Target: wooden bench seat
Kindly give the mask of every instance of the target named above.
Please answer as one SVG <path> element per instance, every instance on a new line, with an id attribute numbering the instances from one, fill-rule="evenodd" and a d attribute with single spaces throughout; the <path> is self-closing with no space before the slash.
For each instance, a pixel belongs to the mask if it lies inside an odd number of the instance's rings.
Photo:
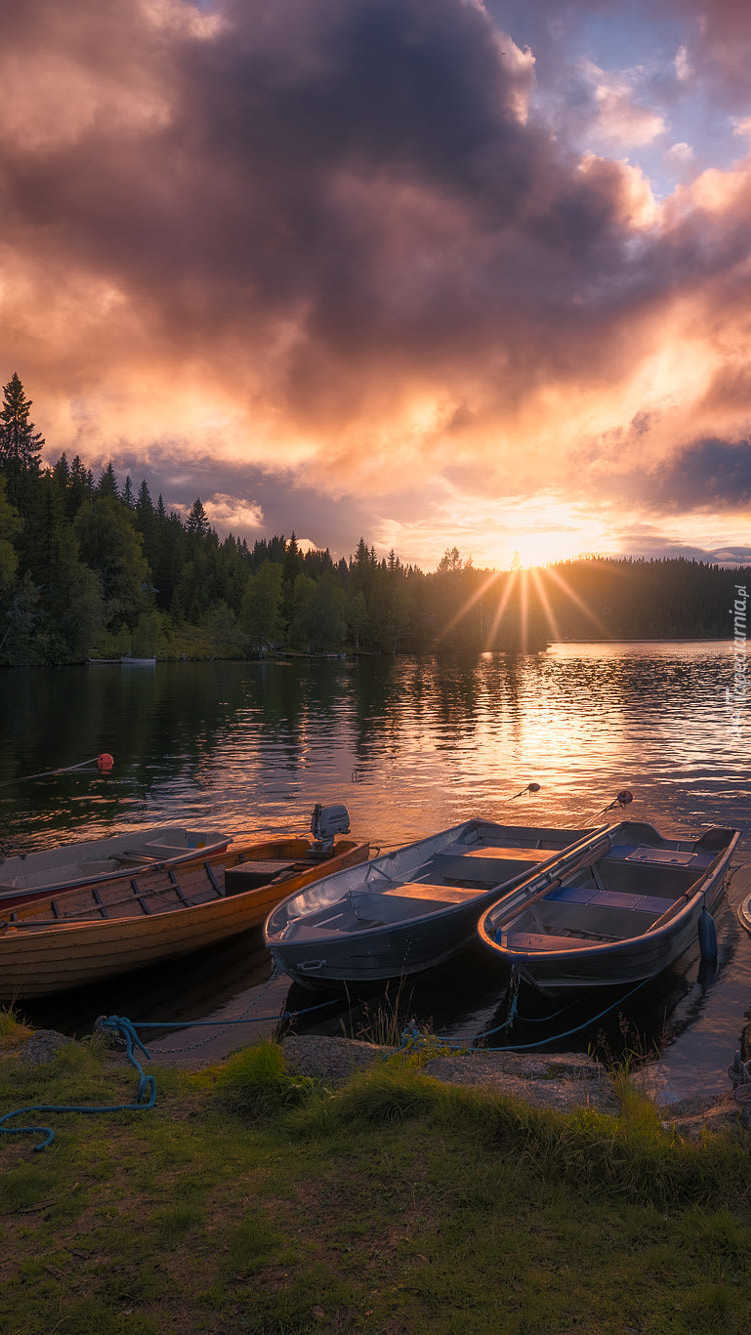
<path id="1" fill-rule="evenodd" d="M 563 849 L 520 847 L 483 846 L 466 852 L 462 856 L 468 860 L 475 859 L 496 859 L 503 861 L 541 862 L 563 852 Z"/>
<path id="2" fill-rule="evenodd" d="M 289 859 L 283 860 L 268 860 L 247 860 L 225 870 L 224 874 L 225 888 L 228 894 L 257 889 L 285 876 L 292 875 L 299 864 Z"/>
<path id="3" fill-rule="evenodd" d="M 419 882 L 408 882 L 403 884 L 396 884 L 381 893 L 387 896 L 395 896 L 432 901 L 439 901 L 449 903 L 459 903 L 477 897 L 479 893 L 476 889 Z"/>
<path id="4" fill-rule="evenodd" d="M 434 867 L 444 879 L 478 883 L 478 887 L 491 889 L 525 873 L 528 868 L 531 873 L 537 866 L 562 853 L 561 849 L 480 845 L 472 849 L 455 845 L 434 855 Z"/>

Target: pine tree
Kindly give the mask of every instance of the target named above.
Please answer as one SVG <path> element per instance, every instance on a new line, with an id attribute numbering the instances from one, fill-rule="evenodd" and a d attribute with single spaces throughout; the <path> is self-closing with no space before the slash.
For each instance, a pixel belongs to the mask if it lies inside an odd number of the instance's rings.
<path id="1" fill-rule="evenodd" d="M 0 591 L 10 585 L 16 573 L 18 565 L 18 560 L 13 544 L 13 540 L 20 531 L 22 526 L 20 518 L 16 510 L 7 502 L 5 480 L 0 476 Z"/>
<path id="2" fill-rule="evenodd" d="M 64 451 L 55 464 L 52 470 L 53 477 L 61 492 L 65 493 L 70 483 L 71 475 L 70 468 Z"/>
<path id="3" fill-rule="evenodd" d="M 45 441 L 43 435 L 35 431 L 34 424 L 28 419 L 32 402 L 26 399 L 22 382 L 15 371 L 10 380 L 3 388 L 3 406 L 0 410 L 0 464 L 15 463 L 25 469 L 38 469 L 39 463 L 38 456 Z"/>
<path id="4" fill-rule="evenodd" d="M 119 490 L 116 475 L 113 466 L 112 461 L 109 461 L 107 466 L 103 471 L 97 486 L 97 495 L 101 497 L 111 496 L 109 497 L 119 498 Z"/>
<path id="5" fill-rule="evenodd" d="M 67 492 L 66 511 L 69 518 L 74 518 L 83 504 L 92 497 L 92 490 L 89 473 L 77 454 L 70 467 L 70 479 Z"/>
<path id="6" fill-rule="evenodd" d="M 190 512 L 187 522 L 187 529 L 190 534 L 202 537 L 206 536 L 209 532 L 210 526 L 208 518 L 200 498 L 196 498 Z"/>
<path id="7" fill-rule="evenodd" d="M 286 627 L 290 626 L 294 613 L 294 591 L 297 578 L 301 574 L 303 565 L 294 529 L 286 545 L 282 565 L 282 616 Z"/>
<path id="8" fill-rule="evenodd" d="M 136 504 L 136 509 L 139 516 L 143 517 L 147 516 L 151 519 L 154 509 L 147 482 L 143 479 L 139 489 L 138 498 Z"/>

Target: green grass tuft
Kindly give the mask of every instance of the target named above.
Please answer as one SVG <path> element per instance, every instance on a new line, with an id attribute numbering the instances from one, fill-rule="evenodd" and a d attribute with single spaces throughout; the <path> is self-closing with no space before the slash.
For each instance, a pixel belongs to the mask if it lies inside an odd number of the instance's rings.
<path id="1" fill-rule="evenodd" d="M 706 1331 L 708 1335 L 712 1332 L 721 1331 L 726 1335 L 737 1328 L 731 1317 L 733 1302 L 733 1294 L 726 1284 L 705 1282 L 696 1287 L 683 1306 L 683 1314 L 687 1329 L 696 1335 Z"/>
<path id="2" fill-rule="evenodd" d="M 279 1230 L 269 1224 L 265 1217 L 259 1214 L 248 1215 L 239 1225 L 232 1229 L 227 1239 L 225 1265 L 228 1271 L 237 1277 L 244 1277 L 254 1272 L 263 1264 L 270 1254 L 278 1251 L 284 1240 Z"/>
<path id="3" fill-rule="evenodd" d="M 293 1076 L 287 1071 L 283 1052 L 279 1045 L 269 1041 L 247 1048 L 229 1059 L 220 1069 L 216 1077 L 214 1087 L 220 1103 L 234 1113 L 246 1119 L 255 1120 L 298 1106 L 309 1097 L 314 1087 L 314 1082 L 306 1078 Z"/>
<path id="4" fill-rule="evenodd" d="M 12 1047 L 31 1036 L 32 1031 L 23 1021 L 12 1006 L 0 1007 L 0 1048 Z"/>
<path id="5" fill-rule="evenodd" d="M 442 1089 L 438 1082 L 402 1064 L 380 1064 L 354 1077 L 333 1099 L 334 1123 L 393 1123 L 434 1111 Z"/>

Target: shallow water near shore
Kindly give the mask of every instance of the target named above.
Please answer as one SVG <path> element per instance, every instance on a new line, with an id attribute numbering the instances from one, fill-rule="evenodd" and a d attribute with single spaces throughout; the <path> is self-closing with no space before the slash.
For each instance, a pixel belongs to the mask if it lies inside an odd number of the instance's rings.
<path id="1" fill-rule="evenodd" d="M 625 786 L 636 796 L 628 814 L 654 823 L 665 834 L 685 834 L 711 823 L 734 825 L 745 833 L 734 861 L 751 862 L 751 781 L 747 709 L 733 699 L 733 655 L 730 641 L 555 645 L 543 654 L 517 656 L 487 655 L 471 660 L 400 659 L 180 664 L 125 670 L 117 666 L 5 672 L 0 678 L 0 810 L 5 850 L 31 848 L 167 821 L 245 834 L 305 830 L 314 802 L 345 801 L 354 831 L 381 846 L 415 839 L 476 814 L 511 823 L 572 825 L 589 822 Z M 747 883 L 739 874 L 717 916 L 721 966 L 715 980 L 699 985 L 698 953 L 603 1020 L 555 1045 L 617 1052 L 662 1050 L 668 1082 L 685 1095 L 710 1087 L 722 1093 L 751 999 L 751 939 L 738 925 L 734 906 Z M 304 1008 L 321 1000 L 269 976 L 269 965 L 257 931 L 196 956 L 61 999 L 22 1007 L 34 1022 L 82 1033 L 105 1010 L 145 1020 L 220 1018 Z M 504 1022 L 507 1012 L 506 980 L 479 948 L 472 948 L 439 972 L 402 988 L 397 1018 L 411 1018 L 461 1042 Z M 523 1020 L 491 1041 L 531 1042 L 576 1026 L 599 1008 L 590 1002 L 544 1024 L 530 1001 L 519 998 Z M 340 1000 L 297 1021 L 329 1032 L 368 1033 L 379 999 L 349 1009 Z M 84 760 L 106 749 L 116 757 L 111 776 L 84 771 L 21 784 L 23 775 Z M 539 793 L 509 800 L 532 780 L 542 785 Z M 232 1042 L 260 1027 L 238 1028 Z M 394 1011 L 393 988 L 385 1010 Z"/>

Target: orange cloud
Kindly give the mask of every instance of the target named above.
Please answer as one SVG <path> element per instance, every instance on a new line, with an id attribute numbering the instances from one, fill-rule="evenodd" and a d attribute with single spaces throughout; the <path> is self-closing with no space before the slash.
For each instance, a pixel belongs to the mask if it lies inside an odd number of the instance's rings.
<path id="1" fill-rule="evenodd" d="M 637 464 L 648 473 L 701 437 L 744 440 L 751 417 L 751 379 L 745 331 L 751 269 L 749 162 L 705 171 L 659 202 L 644 171 L 603 151 L 582 156 L 543 122 L 534 98 L 535 56 L 500 30 L 487 8 L 457 0 L 293 0 L 281 7 L 227 0 L 210 11 L 176 0 L 133 0 L 118 6 L 75 0 L 65 8 L 42 1 L 20 7 L 0 52 L 0 72 L 12 94 L 0 103 L 0 171 L 6 207 L 0 250 L 0 352 L 8 374 L 19 369 L 54 457 L 63 448 L 94 460 L 127 455 L 158 473 L 160 459 L 180 457 L 186 478 L 206 458 L 280 480 L 279 493 L 304 485 L 333 500 L 366 498 L 377 542 L 425 560 L 450 540 L 483 560 L 502 559 L 514 523 L 548 550 L 610 542 L 599 513 Z M 617 150 L 659 139 L 666 122 L 637 99 L 638 80 L 591 67 L 599 130 Z M 257 493 L 235 497 L 219 479 L 209 497 L 203 472 L 197 489 L 217 523 L 257 533 L 269 516 Z M 679 70 L 687 71 L 697 54 L 688 48 Z M 290 511 L 286 532 L 302 522 Z"/>

